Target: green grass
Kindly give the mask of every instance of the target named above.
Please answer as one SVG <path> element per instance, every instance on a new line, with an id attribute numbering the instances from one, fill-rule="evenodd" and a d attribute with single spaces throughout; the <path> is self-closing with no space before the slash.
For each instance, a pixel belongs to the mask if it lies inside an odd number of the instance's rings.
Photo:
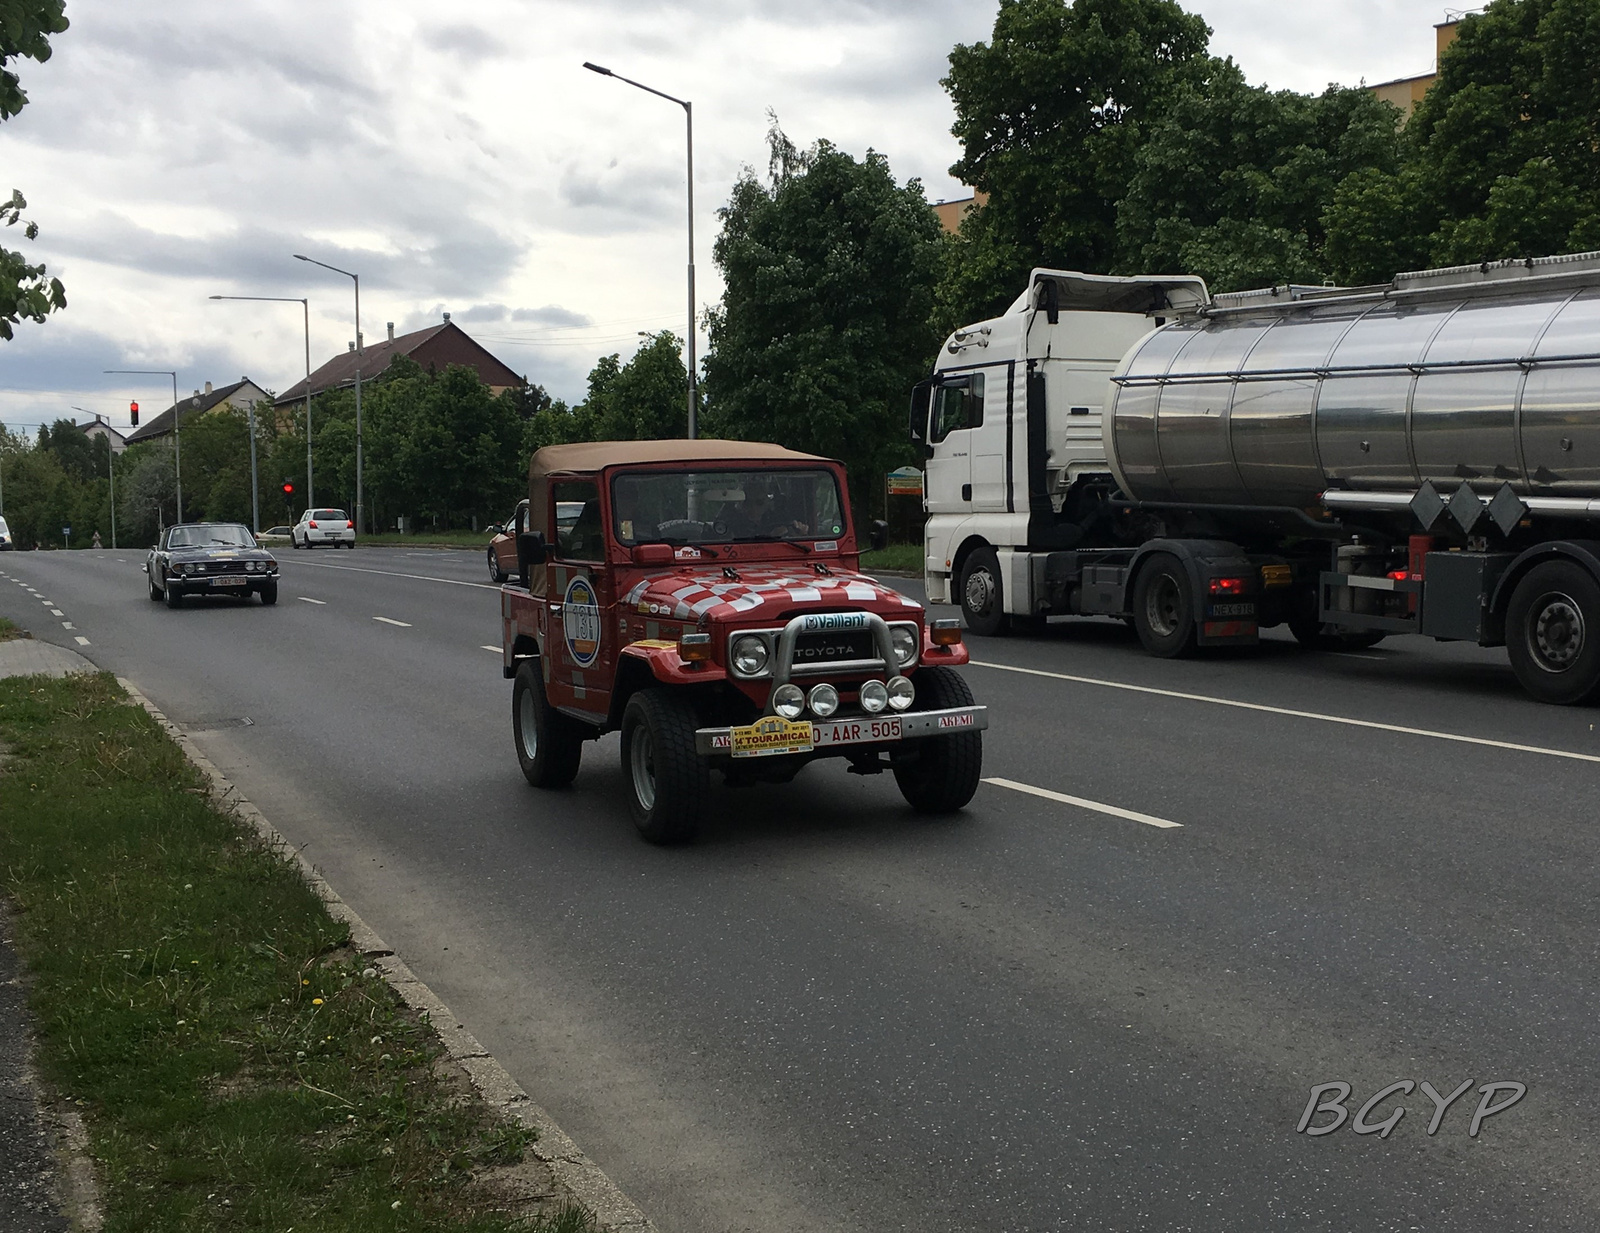
<path id="1" fill-rule="evenodd" d="M 440 547 L 485 549 L 492 537 L 488 531 L 454 530 L 413 534 L 401 534 L 393 532 L 371 533 L 360 536 L 358 540 L 359 544 L 410 547 Z"/>
<path id="2" fill-rule="evenodd" d="M 148 715 L 130 702 L 109 674 L 62 679 L 20 678 L 0 681 L 0 876 L 16 907 L 16 942 L 30 974 L 42 1070 L 59 1093 L 82 1107 L 102 1182 L 107 1232 L 180 1230 L 473 1231 L 531 1228 L 566 1233 L 592 1228 L 590 1217 L 574 1209 L 527 1225 L 513 1222 L 493 1184 L 494 1169 L 518 1162 L 530 1133 L 502 1119 L 435 1063 L 442 1051 L 433 1034 L 348 947 L 348 937 L 291 865 L 214 806 L 198 773 Z"/>
<path id="3" fill-rule="evenodd" d="M 880 551 L 865 550 L 860 554 L 861 570 L 869 573 L 875 570 L 897 570 L 919 574 L 923 573 L 923 545 L 919 544 L 892 544 Z"/>
<path id="4" fill-rule="evenodd" d="M 0 642 L 6 641 L 22 637 L 24 632 L 19 626 L 4 617 L 0 617 Z"/>

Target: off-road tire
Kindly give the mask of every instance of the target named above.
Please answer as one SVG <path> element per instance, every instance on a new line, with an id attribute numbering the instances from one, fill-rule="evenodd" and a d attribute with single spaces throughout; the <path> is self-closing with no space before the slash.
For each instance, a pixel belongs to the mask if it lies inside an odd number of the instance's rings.
<path id="1" fill-rule="evenodd" d="M 1580 704 L 1600 699 L 1600 583 L 1582 566 L 1569 560 L 1553 560 L 1537 565 L 1515 585 L 1507 612 L 1505 641 L 1513 670 L 1525 690 L 1538 701 L 1562 705 Z"/>
<path id="2" fill-rule="evenodd" d="M 1141 570 L 1135 583 L 1132 606 L 1133 625 L 1142 644 L 1150 655 L 1162 658 L 1180 658 L 1191 654 L 1196 646 L 1197 630 L 1195 597 L 1186 571 L 1177 557 L 1160 552 L 1152 556 Z"/>
<path id="3" fill-rule="evenodd" d="M 652 688 L 633 694 L 624 711 L 621 732 L 622 773 L 628 787 L 630 811 L 642 836 L 652 844 L 684 843 L 693 837 L 705 807 L 710 785 L 709 767 L 695 750 L 697 715 L 688 698 L 674 689 Z"/>
<path id="4" fill-rule="evenodd" d="M 560 713 L 547 700 L 538 661 L 526 660 L 520 664 L 514 679 L 512 706 L 513 732 L 518 760 L 524 776 L 532 786 L 547 789 L 563 788 L 571 784 L 579 770 L 585 731 L 582 722 Z"/>
<path id="5" fill-rule="evenodd" d="M 495 550 L 491 546 L 487 553 L 487 561 L 489 573 L 492 582 L 496 584 L 504 584 L 510 576 L 501 570 Z"/>
<path id="6" fill-rule="evenodd" d="M 261 587 L 259 591 L 260 598 L 263 605 L 273 605 L 277 603 L 278 597 L 278 586 L 275 582 Z"/>
<path id="7" fill-rule="evenodd" d="M 969 803 L 976 791 L 982 774 L 982 733 L 974 731 L 912 740 L 893 763 L 894 777 L 904 799 L 918 812 L 934 814 L 954 813 Z M 912 713 L 973 705 L 973 696 L 964 678 L 950 667 L 922 667 L 912 678 L 917 692 Z"/>
<path id="8" fill-rule="evenodd" d="M 182 592 L 168 584 L 164 590 L 164 597 L 166 605 L 169 609 L 176 609 L 181 606 L 182 598 Z"/>
<path id="9" fill-rule="evenodd" d="M 958 597 L 966 624 L 974 633 L 985 636 L 996 636 L 1009 632 L 1010 622 L 1004 609 L 1004 591 L 997 554 L 987 545 L 973 550 L 964 561 L 958 581 Z"/>

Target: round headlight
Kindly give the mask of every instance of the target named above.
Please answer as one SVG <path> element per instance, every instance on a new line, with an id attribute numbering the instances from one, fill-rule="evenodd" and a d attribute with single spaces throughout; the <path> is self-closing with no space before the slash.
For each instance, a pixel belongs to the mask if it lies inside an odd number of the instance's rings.
<path id="1" fill-rule="evenodd" d="M 733 667 L 740 675 L 748 677 L 757 675 L 765 669 L 769 656 L 764 640 L 751 634 L 734 639 L 731 656 Z"/>
<path id="2" fill-rule="evenodd" d="M 839 696 L 837 690 L 831 684 L 823 683 L 813 687 L 808 697 L 810 710 L 820 718 L 827 719 L 837 712 L 839 705 Z"/>
<path id="3" fill-rule="evenodd" d="M 904 626 L 894 626 L 890 629 L 892 648 L 898 665 L 904 667 L 913 662 L 918 651 L 918 641 L 916 632 Z"/>
<path id="4" fill-rule="evenodd" d="M 774 712 L 785 719 L 797 719 L 803 712 L 806 697 L 800 687 L 791 683 L 787 683 L 777 688 L 773 695 L 772 702 Z"/>
<path id="5" fill-rule="evenodd" d="M 863 710 L 870 714 L 876 714 L 884 710 L 888 703 L 888 692 L 884 683 L 876 680 L 870 680 L 862 684 L 859 694 L 859 701 Z"/>
<path id="6" fill-rule="evenodd" d="M 915 696 L 915 691 L 911 681 L 904 676 L 896 676 L 888 681 L 886 688 L 889 706 L 896 711 L 905 711 L 912 703 Z"/>

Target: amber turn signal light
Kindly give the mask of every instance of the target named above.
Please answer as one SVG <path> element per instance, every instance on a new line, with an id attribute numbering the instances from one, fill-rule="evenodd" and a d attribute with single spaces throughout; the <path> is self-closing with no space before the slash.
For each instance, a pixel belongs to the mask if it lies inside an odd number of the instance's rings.
<path id="1" fill-rule="evenodd" d="M 962 640 L 959 619 L 939 619 L 931 623 L 930 636 L 932 643 L 937 646 L 950 646 L 960 644 Z"/>
<path id="2" fill-rule="evenodd" d="M 680 658 L 686 662 L 708 662 L 711 657 L 711 635 L 703 633 L 683 634 L 678 641 L 677 647 Z"/>

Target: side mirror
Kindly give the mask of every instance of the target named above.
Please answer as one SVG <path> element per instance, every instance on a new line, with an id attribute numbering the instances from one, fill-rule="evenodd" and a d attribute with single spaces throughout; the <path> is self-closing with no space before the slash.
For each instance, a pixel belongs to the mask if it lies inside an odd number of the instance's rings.
<path id="1" fill-rule="evenodd" d="M 488 525 L 485 529 L 487 533 L 492 536 L 496 536 L 504 533 L 504 527 L 498 523 L 494 523 Z"/>
<path id="2" fill-rule="evenodd" d="M 869 533 L 869 546 L 872 551 L 883 551 L 888 545 L 889 527 L 887 521 L 879 519 L 871 523 Z"/>
<path id="3" fill-rule="evenodd" d="M 908 427 L 910 439 L 916 442 L 923 442 L 926 437 L 933 382 L 928 380 L 919 383 L 913 387 L 910 406 Z"/>
<path id="4" fill-rule="evenodd" d="M 517 557 L 521 583 L 525 587 L 530 586 L 531 573 L 535 565 L 542 565 L 546 559 L 546 545 L 543 533 L 536 531 L 530 531 L 521 533 L 517 538 Z"/>
<path id="5" fill-rule="evenodd" d="M 1045 310 L 1048 324 L 1055 325 L 1059 323 L 1060 305 L 1059 285 L 1052 279 L 1040 284 L 1040 306 Z"/>

